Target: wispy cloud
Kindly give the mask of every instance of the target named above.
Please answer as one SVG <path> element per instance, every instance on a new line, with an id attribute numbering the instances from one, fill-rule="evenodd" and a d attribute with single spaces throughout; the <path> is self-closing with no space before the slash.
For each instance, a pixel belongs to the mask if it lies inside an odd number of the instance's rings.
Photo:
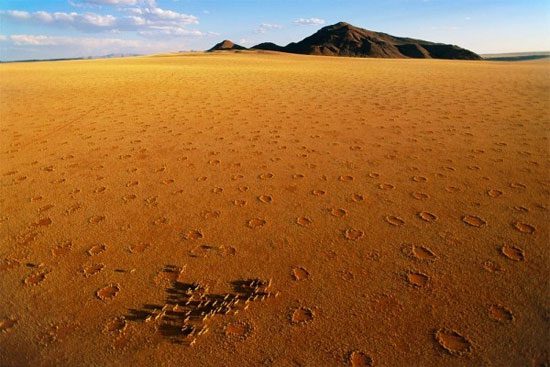
<path id="1" fill-rule="evenodd" d="M 115 6 L 119 7 L 140 5 L 149 6 L 156 6 L 156 0 L 68 0 L 69 4 L 76 7 L 93 6 L 97 7 L 104 6 Z"/>
<path id="2" fill-rule="evenodd" d="M 321 25 L 325 24 L 325 20 L 320 18 L 299 18 L 295 20 L 294 19 L 293 23 L 299 25 L 311 26 L 316 25 Z"/>
<path id="3" fill-rule="evenodd" d="M 283 28 L 282 25 L 278 24 L 268 23 L 263 23 L 256 29 L 256 33 L 263 34 L 269 31 L 270 30 L 282 29 Z"/>
<path id="4" fill-rule="evenodd" d="M 76 46 L 94 49 L 100 47 L 109 47 L 113 46 L 120 47 L 133 47 L 137 48 L 143 46 L 142 42 L 138 40 L 132 40 L 112 38 L 75 37 L 54 36 L 38 35 L 32 35 L 18 34 L 20 35 L 0 36 L 0 41 L 11 41 L 14 45 L 51 46 Z"/>
<path id="5" fill-rule="evenodd" d="M 63 58 L 95 56 L 99 56 L 111 54 L 137 54 L 167 52 L 186 48 L 186 44 L 180 39 L 171 38 L 167 39 L 157 39 L 151 40 L 146 38 L 134 39 L 90 37 L 56 36 L 29 34 L 16 34 L 12 35 L 0 35 L 0 48 L 2 56 L 2 61 L 22 59 Z"/>
<path id="6" fill-rule="evenodd" d="M 98 5 L 123 5 L 121 6 L 136 5 L 139 1 L 137 0 L 83 0 L 79 3 L 84 3 Z"/>
<path id="7" fill-rule="evenodd" d="M 1 11 L 0 14 L 4 14 L 14 19 L 23 20 L 30 19 L 32 16 L 29 12 L 25 11 L 13 10 L 9 10 L 7 11 Z"/>
<path id="8" fill-rule="evenodd" d="M 150 30 L 142 31 L 137 32 L 142 36 L 153 37 L 163 36 L 180 37 L 200 37 L 208 35 L 210 33 L 205 33 L 198 30 L 189 30 L 181 27 L 163 26 L 153 26 L 148 29 Z"/>
<path id="9" fill-rule="evenodd" d="M 177 12 L 169 10 L 162 9 L 157 7 L 136 7 L 127 9 L 127 11 L 135 15 L 140 16 L 149 21 L 154 22 L 168 22 L 177 23 L 181 25 L 192 24 L 198 24 L 199 22 L 197 17 L 195 16 Z"/>

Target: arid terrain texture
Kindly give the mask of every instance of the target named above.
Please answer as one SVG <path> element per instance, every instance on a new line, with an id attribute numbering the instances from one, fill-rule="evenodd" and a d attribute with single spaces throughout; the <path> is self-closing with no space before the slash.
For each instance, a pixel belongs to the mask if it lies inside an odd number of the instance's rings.
<path id="1" fill-rule="evenodd" d="M 549 362 L 549 199 L 550 63 L 365 59 L 247 53 L 188 54 L 87 61 L 0 64 L 0 283 L 0 366 L 546 366 Z"/>

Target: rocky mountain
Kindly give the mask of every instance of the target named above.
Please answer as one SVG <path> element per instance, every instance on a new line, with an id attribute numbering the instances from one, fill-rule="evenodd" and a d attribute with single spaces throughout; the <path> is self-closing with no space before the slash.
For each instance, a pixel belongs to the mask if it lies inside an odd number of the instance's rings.
<path id="1" fill-rule="evenodd" d="M 284 52 L 286 51 L 285 47 L 277 45 L 277 44 L 270 42 L 264 42 L 266 43 L 261 43 L 257 45 L 252 47 L 251 49 L 262 50 L 275 51 Z"/>
<path id="2" fill-rule="evenodd" d="M 242 50 L 246 50 L 246 48 L 237 44 L 235 44 L 231 41 L 229 40 L 225 40 L 221 42 L 215 45 L 215 46 L 208 50 L 209 52 L 218 51 Z"/>
<path id="3" fill-rule="evenodd" d="M 299 54 L 337 56 L 370 57 L 377 58 L 423 58 L 448 59 L 481 60 L 480 56 L 473 52 L 462 48 L 458 46 L 408 38 L 397 37 L 387 34 L 359 28 L 344 22 L 324 27 L 312 35 L 296 43 L 291 43 L 284 47 L 271 43 L 262 43 L 251 48 L 251 49 L 287 52 Z"/>

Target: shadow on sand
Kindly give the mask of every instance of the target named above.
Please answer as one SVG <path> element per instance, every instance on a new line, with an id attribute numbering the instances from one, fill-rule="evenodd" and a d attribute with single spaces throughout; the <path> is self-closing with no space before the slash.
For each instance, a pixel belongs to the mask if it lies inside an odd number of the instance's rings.
<path id="1" fill-rule="evenodd" d="M 130 309 L 125 318 L 130 321 L 154 323 L 157 331 L 164 337 L 175 343 L 193 345 L 198 337 L 208 331 L 208 320 L 218 315 L 234 315 L 241 311 L 246 310 L 251 302 L 264 300 L 278 295 L 270 291 L 271 281 L 266 281 L 259 279 L 244 279 L 231 282 L 232 292 L 221 294 L 209 293 L 208 287 L 199 283 L 187 283 L 175 280 L 166 290 L 166 297 L 163 305 L 159 304 L 145 304 L 139 309 Z M 176 267 L 168 265 L 164 271 L 170 271 Z"/>

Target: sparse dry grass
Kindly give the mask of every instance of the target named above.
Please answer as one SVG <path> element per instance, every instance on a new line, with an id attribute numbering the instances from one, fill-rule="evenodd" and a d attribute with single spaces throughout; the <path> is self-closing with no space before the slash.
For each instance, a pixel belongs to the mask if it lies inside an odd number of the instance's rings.
<path id="1" fill-rule="evenodd" d="M 0 240 L 0 364 L 8 366 L 37 365 L 275 365 L 337 366 L 353 362 L 386 366 L 528 366 L 548 360 L 548 210 L 549 64 L 361 59 L 243 53 L 150 57 L 104 60 L 0 65 Z M 281 295 L 252 303 L 236 315 L 216 313 L 207 323 L 209 332 L 197 338 L 193 348 L 174 343 L 150 323 L 120 318 L 147 303 L 163 305 L 174 282 L 199 282 L 218 294 L 227 294 L 232 281 L 251 278 L 272 279 L 271 289 Z"/>

